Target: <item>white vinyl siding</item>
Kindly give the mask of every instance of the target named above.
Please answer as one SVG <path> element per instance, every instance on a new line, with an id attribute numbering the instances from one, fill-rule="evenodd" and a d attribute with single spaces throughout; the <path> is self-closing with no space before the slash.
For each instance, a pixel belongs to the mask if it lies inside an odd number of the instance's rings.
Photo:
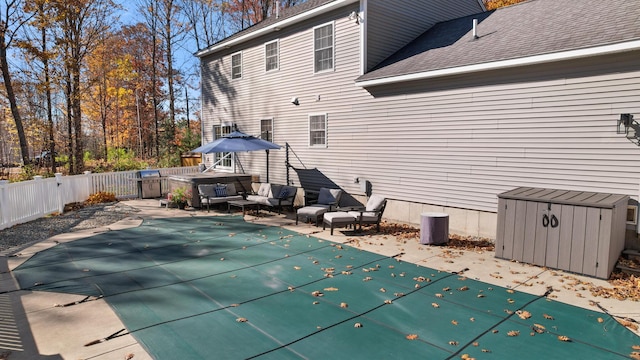
<path id="1" fill-rule="evenodd" d="M 203 121 L 207 124 L 235 118 L 243 132 L 260 134 L 260 121 L 267 115 L 277 119 L 277 143 L 287 144 L 300 160 L 290 160 L 297 167 L 316 168 L 348 193 L 360 194 L 360 186 L 352 182 L 354 177 L 366 178 L 374 188 L 392 199 L 384 215 L 391 220 L 409 220 L 393 218 L 401 205 L 418 222 L 424 205 L 496 212 L 497 194 L 522 186 L 627 194 L 637 199 L 640 187 L 640 148 L 614 131 L 621 113 L 640 114 L 640 52 L 621 53 L 616 55 L 439 78 L 364 89 L 353 85 L 360 72 L 359 28 L 373 19 L 367 19 L 359 26 L 347 18 L 350 12 L 359 10 L 358 6 L 348 6 L 340 10 L 247 44 L 244 50 L 244 72 L 248 81 L 228 82 L 228 78 L 217 76 L 230 57 L 225 54 L 203 58 Z M 336 70 L 316 77 L 311 70 L 311 41 L 315 28 L 334 20 Z M 331 112 L 331 121 L 327 121 L 328 147 L 323 150 L 310 146 L 308 116 Z M 280 69 L 275 76 L 264 76 L 264 43 L 275 39 L 279 38 Z M 238 153 L 246 171 L 264 176 L 266 169 L 263 153 Z M 271 166 L 270 181 L 286 184 L 286 167 Z M 270 151 L 270 164 L 284 164 L 287 151 Z M 291 105 L 290 98 L 300 98 L 300 106 Z M 292 172 L 291 181 L 299 187 L 298 178 Z"/>
<path id="2" fill-rule="evenodd" d="M 265 44 L 265 71 L 271 71 L 279 69 L 279 44 L 278 40 L 274 40 Z"/>
<path id="3" fill-rule="evenodd" d="M 231 57 L 231 78 L 233 79 L 237 79 L 242 78 L 242 63 L 243 61 L 242 56 L 242 52 L 234 53 Z"/>
<path id="4" fill-rule="evenodd" d="M 331 23 L 322 25 L 318 27 L 314 28 L 314 73 L 333 70 L 334 66 L 334 25 L 332 21 Z"/>
<path id="5" fill-rule="evenodd" d="M 327 114 L 310 114 L 309 117 L 309 147 L 327 147 Z"/>

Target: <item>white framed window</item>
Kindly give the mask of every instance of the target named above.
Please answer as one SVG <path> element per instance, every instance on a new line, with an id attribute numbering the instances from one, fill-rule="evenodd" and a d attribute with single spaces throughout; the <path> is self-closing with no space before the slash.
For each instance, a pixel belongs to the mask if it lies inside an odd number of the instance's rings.
<path id="1" fill-rule="evenodd" d="M 264 119 L 260 119 L 260 138 L 268 141 L 273 142 L 273 118 L 262 118 Z"/>
<path id="2" fill-rule="evenodd" d="M 322 114 L 309 114 L 309 147 L 327 147 L 327 114 L 326 113 Z"/>
<path id="3" fill-rule="evenodd" d="M 214 153 L 214 164 L 217 163 L 216 168 L 223 168 L 232 169 L 233 162 L 232 159 L 234 154 L 227 152 L 223 152 L 219 153 Z M 214 125 L 213 128 L 214 140 L 221 138 L 231 133 L 233 128 L 232 124 L 224 124 L 220 125 Z"/>
<path id="4" fill-rule="evenodd" d="M 279 40 L 275 40 L 270 42 L 265 43 L 265 71 L 267 72 L 277 70 L 279 69 Z"/>
<path id="5" fill-rule="evenodd" d="M 234 79 L 238 79 L 242 78 L 242 52 L 239 52 L 231 55 L 231 78 Z"/>
<path id="6" fill-rule="evenodd" d="M 321 25 L 314 28 L 314 73 L 333 70 L 334 68 L 334 23 L 332 22 L 327 24 Z"/>

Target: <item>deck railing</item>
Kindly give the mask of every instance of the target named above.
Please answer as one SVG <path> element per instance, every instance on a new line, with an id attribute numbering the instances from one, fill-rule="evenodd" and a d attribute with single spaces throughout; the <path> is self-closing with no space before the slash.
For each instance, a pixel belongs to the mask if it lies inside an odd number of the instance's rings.
<path id="1" fill-rule="evenodd" d="M 57 212 L 62 214 L 65 204 L 77 202 L 82 202 L 88 199 L 90 195 L 99 192 L 113 192 L 118 199 L 133 198 L 138 197 L 137 171 L 122 171 L 107 173 L 87 173 L 80 175 L 64 176 L 57 174 L 55 178 L 43 178 L 37 175 L 34 180 L 12 183 L 0 180 L 0 230 L 22 223 L 34 220 Z M 173 175 L 195 173 L 199 171 L 198 166 L 190 167 L 167 168 L 159 169 L 161 177 L 161 188 L 165 194 L 168 187 L 168 176 Z"/>

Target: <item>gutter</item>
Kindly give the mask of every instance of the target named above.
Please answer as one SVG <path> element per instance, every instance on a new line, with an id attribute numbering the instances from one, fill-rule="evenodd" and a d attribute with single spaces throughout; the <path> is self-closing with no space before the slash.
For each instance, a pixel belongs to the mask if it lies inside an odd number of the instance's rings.
<path id="1" fill-rule="evenodd" d="M 360 81 L 356 80 L 355 86 L 363 88 L 404 82 L 418 80 L 428 79 L 447 76 L 514 67 L 547 63 L 558 61 L 576 59 L 600 55 L 604 55 L 637 50 L 640 50 L 640 40 L 636 40 L 627 42 L 601 46 L 582 49 L 565 51 L 506 60 L 441 69 L 417 73 Z"/>
<path id="2" fill-rule="evenodd" d="M 193 55 L 200 58 L 214 53 L 221 50 L 230 48 L 230 47 L 259 37 L 272 32 L 279 31 L 283 28 L 300 23 L 306 20 L 317 16 L 354 3 L 357 3 L 361 0 L 337 0 L 318 7 L 275 23 L 261 29 L 249 32 L 236 38 L 231 39 L 227 41 L 223 41 L 208 48 L 197 52 Z"/>

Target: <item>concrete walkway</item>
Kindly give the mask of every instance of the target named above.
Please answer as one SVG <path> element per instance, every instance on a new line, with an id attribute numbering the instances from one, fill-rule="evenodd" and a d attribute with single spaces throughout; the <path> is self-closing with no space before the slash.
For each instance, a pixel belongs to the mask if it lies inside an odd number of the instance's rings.
<path id="1" fill-rule="evenodd" d="M 88 301 L 79 305 L 59 306 L 84 300 L 83 296 L 33 291 L 21 291 L 8 270 L 13 269 L 35 254 L 60 242 L 67 242 L 94 235 L 101 232 L 139 226 L 144 219 L 172 217 L 195 217 L 216 215 L 217 211 L 184 210 L 160 208 L 157 200 L 128 200 L 127 204 L 142 210 L 134 216 L 107 227 L 58 235 L 22 251 L 18 257 L 0 258 L 0 359 L 22 360 L 45 359 L 138 359 L 152 359 L 130 334 L 90 346 L 83 345 L 98 339 L 111 335 L 104 332 L 125 327 L 103 299 Z M 258 216 L 247 215 L 244 220 L 260 224 L 283 227 L 289 230 L 341 243 L 347 243 L 361 249 L 385 255 L 394 255 L 402 253 L 401 260 L 447 272 L 458 271 L 468 268 L 464 275 L 470 278 L 528 293 L 541 295 L 551 286 L 554 290 L 550 296 L 555 300 L 601 312 L 595 302 L 612 315 L 632 318 L 640 322 L 640 304 L 629 300 L 623 301 L 592 296 L 586 284 L 591 283 L 596 286 L 611 287 L 606 281 L 520 263 L 493 258 L 493 252 L 454 250 L 444 247 L 433 247 L 419 244 L 417 240 L 405 240 L 383 235 L 347 236 L 336 230 L 333 236 L 314 225 L 302 223 L 296 226 L 293 215 L 278 215 L 264 212 Z"/>

